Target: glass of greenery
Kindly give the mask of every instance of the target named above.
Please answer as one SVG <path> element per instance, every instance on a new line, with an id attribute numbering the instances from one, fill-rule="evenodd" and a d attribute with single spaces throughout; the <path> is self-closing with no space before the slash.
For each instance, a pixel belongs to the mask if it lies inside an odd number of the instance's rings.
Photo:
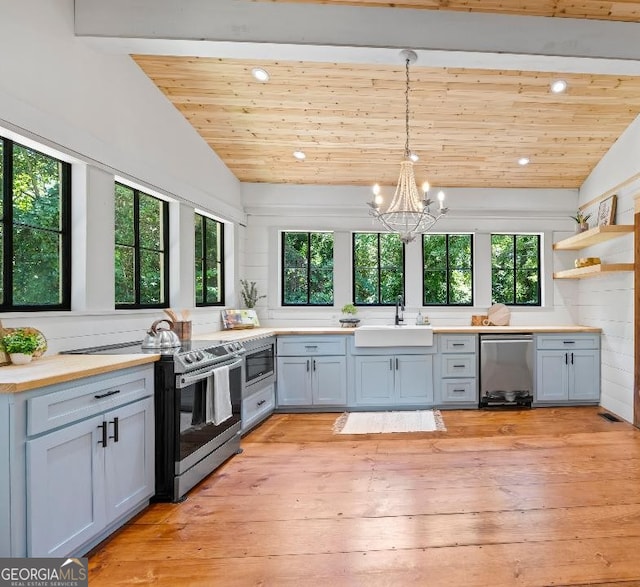
<path id="1" fill-rule="evenodd" d="M 34 353 L 38 348 L 40 344 L 39 336 L 35 333 L 29 332 L 24 329 L 16 329 L 2 337 L 2 342 L 5 352 L 10 355 L 12 363 L 17 364 L 24 364 L 30 362 Z"/>

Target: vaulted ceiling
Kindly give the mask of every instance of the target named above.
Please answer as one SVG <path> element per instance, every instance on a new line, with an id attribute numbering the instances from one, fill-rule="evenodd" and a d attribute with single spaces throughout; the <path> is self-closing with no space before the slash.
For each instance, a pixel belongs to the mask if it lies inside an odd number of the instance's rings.
<path id="1" fill-rule="evenodd" d="M 178 46 L 173 53 L 156 44 L 148 52 L 135 42 L 147 33 L 125 30 L 134 60 L 241 181 L 304 184 L 362 185 L 395 183 L 405 144 L 405 69 L 395 37 L 394 19 L 400 14 L 402 27 L 411 28 L 407 15 L 438 32 L 439 18 L 454 12 L 450 36 L 442 31 L 442 47 L 416 47 L 420 59 L 411 66 L 411 150 L 419 155 L 416 179 L 428 178 L 432 185 L 450 187 L 579 187 L 594 166 L 640 112 L 640 57 L 621 39 L 628 34 L 640 36 L 640 1 L 542 0 L 525 5 L 515 0 L 401 0 L 396 2 L 341 0 L 258 0 L 254 2 L 236 2 L 254 21 L 229 22 L 229 38 L 205 37 L 201 30 L 195 31 L 188 47 Z M 327 11 L 344 10 L 345 22 L 336 21 L 336 29 L 351 36 L 340 49 L 357 54 L 344 60 L 328 58 L 337 44 L 330 30 L 318 36 L 303 16 L 321 17 Z M 467 40 L 475 22 L 467 19 L 476 18 L 479 27 L 500 25 L 492 31 L 505 31 L 505 44 L 514 45 L 513 54 L 503 50 L 501 33 L 477 42 L 477 49 Z M 546 40 L 525 27 L 519 39 L 518 24 L 560 34 L 575 31 L 575 36 Z M 187 21 L 201 25 L 186 8 L 179 15 L 175 36 L 184 35 Z M 157 34 L 157 22 L 150 23 L 148 36 L 168 40 L 174 35 L 170 25 Z M 567 91 L 561 94 L 550 93 L 550 83 L 559 77 L 567 81 Z M 221 53 L 202 51 L 195 41 L 218 41 Z M 255 66 L 269 71 L 268 83 L 257 82 L 250 73 Z M 268 10 L 278 15 L 279 22 L 271 27 L 259 21 Z M 373 47 L 386 51 L 382 60 L 378 54 L 362 54 Z M 291 154 L 296 150 L 304 151 L 307 159 L 298 162 Z M 494 22 L 493 15 L 522 15 Z M 291 12 L 291 29 L 280 18 Z M 529 166 L 517 165 L 520 157 L 530 158 Z M 409 30 L 408 40 L 419 38 L 419 31 Z M 190 5 L 204 6 L 203 0 L 190 0 Z M 538 36 L 538 48 L 527 49 Z M 230 21 L 237 17 L 230 6 Z M 603 28 L 602 39 L 593 33 Z M 620 47 L 614 44 L 620 31 Z"/>

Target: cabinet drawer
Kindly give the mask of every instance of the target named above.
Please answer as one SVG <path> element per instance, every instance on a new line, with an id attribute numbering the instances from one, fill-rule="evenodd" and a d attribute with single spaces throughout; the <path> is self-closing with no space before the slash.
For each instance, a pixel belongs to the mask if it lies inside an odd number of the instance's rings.
<path id="1" fill-rule="evenodd" d="M 67 387 L 27 400 L 27 435 L 32 436 L 92 416 L 153 394 L 153 365 L 119 376 L 97 376 L 81 380 L 72 387 Z"/>
<path id="2" fill-rule="evenodd" d="M 451 379 L 443 380 L 441 384 L 442 403 L 477 403 L 478 399 L 476 379 Z"/>
<path id="3" fill-rule="evenodd" d="M 272 384 L 244 399 L 242 403 L 242 431 L 246 430 L 265 417 L 273 411 L 275 407 L 275 384 Z"/>
<path id="4" fill-rule="evenodd" d="M 442 373 L 442 377 L 475 377 L 476 373 L 476 358 L 475 354 L 459 355 L 450 354 L 452 355 L 442 355 L 441 361 Z"/>
<path id="5" fill-rule="evenodd" d="M 330 355 L 346 355 L 346 336 L 340 336 L 303 337 L 295 336 L 289 336 L 287 337 L 279 337 L 277 341 L 277 354 L 281 356 Z"/>
<path id="6" fill-rule="evenodd" d="M 476 352 L 476 335 L 440 335 L 440 349 L 442 353 Z"/>
<path id="7" fill-rule="evenodd" d="M 600 348 L 600 335 L 596 334 L 582 334 L 577 335 L 573 334 L 564 335 L 560 334 L 555 334 L 551 335 L 537 335 L 537 348 L 544 350 L 548 349 L 555 350 L 594 349 Z"/>

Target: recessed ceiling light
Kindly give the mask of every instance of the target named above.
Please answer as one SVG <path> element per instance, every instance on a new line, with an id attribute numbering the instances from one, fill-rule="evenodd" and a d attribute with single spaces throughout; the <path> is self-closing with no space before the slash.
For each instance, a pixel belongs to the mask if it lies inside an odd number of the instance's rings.
<path id="1" fill-rule="evenodd" d="M 518 164 L 522 166 L 525 166 L 529 164 L 530 163 L 530 159 L 526 157 L 522 157 L 518 159 Z"/>
<path id="2" fill-rule="evenodd" d="M 416 162 L 419 160 L 419 156 L 415 153 L 413 152 L 409 154 L 409 156 L 410 160 L 415 163 Z"/>
<path id="3" fill-rule="evenodd" d="M 251 73 L 256 80 L 262 82 L 268 82 L 270 78 L 269 73 L 265 70 L 262 68 L 253 68 Z"/>
<path id="4" fill-rule="evenodd" d="M 560 93 L 564 92 L 567 88 L 567 83 L 565 80 L 559 79 L 554 81 L 553 81 L 550 87 L 552 93 Z"/>
<path id="5" fill-rule="evenodd" d="M 293 155 L 297 160 L 303 160 L 306 158 L 306 154 L 302 151 L 295 151 L 294 150 Z"/>

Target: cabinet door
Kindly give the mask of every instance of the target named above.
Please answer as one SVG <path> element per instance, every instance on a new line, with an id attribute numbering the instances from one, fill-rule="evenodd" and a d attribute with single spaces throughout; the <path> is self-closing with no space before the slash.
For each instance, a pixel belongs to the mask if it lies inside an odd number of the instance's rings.
<path id="1" fill-rule="evenodd" d="M 155 467 L 153 398 L 146 398 L 105 414 L 105 419 L 108 429 L 108 444 L 105 453 L 105 490 L 107 523 L 112 522 L 151 497 L 155 490 Z"/>
<path id="2" fill-rule="evenodd" d="M 27 492 L 28 556 L 33 557 L 51 557 L 66 556 L 102 530 L 106 524 L 104 492 L 104 461 L 106 448 L 102 446 L 102 434 L 103 416 L 99 416 L 61 429 L 27 442 Z"/>
<path id="3" fill-rule="evenodd" d="M 433 404 L 433 380 L 432 357 L 423 355 L 399 355 L 394 358 L 395 370 L 395 390 L 396 400 L 398 404 Z"/>
<path id="4" fill-rule="evenodd" d="M 388 405 L 394 403 L 394 361 L 392 356 L 354 356 L 355 386 L 355 396 L 357 405 Z"/>
<path id="5" fill-rule="evenodd" d="M 542 402 L 547 401 L 566 401 L 568 398 L 568 389 L 569 385 L 568 378 L 568 353 L 561 351 L 538 351 L 536 358 L 536 401 Z"/>
<path id="6" fill-rule="evenodd" d="M 312 358 L 312 379 L 313 401 L 314 405 L 342 405 L 346 404 L 347 391 L 346 382 L 346 360 L 344 356 L 338 356 L 334 357 L 329 356 L 325 357 L 316 357 Z"/>
<path id="7" fill-rule="evenodd" d="M 308 357 L 278 357 L 277 362 L 278 373 L 277 384 L 277 397 L 278 405 L 285 406 L 311 406 L 313 402 L 311 386 L 311 363 L 312 359 Z"/>
<path id="8" fill-rule="evenodd" d="M 599 401 L 600 397 L 600 358 L 599 351 L 595 350 L 577 350 L 569 353 L 569 361 L 570 365 L 569 376 L 569 400 L 584 401 Z"/>

